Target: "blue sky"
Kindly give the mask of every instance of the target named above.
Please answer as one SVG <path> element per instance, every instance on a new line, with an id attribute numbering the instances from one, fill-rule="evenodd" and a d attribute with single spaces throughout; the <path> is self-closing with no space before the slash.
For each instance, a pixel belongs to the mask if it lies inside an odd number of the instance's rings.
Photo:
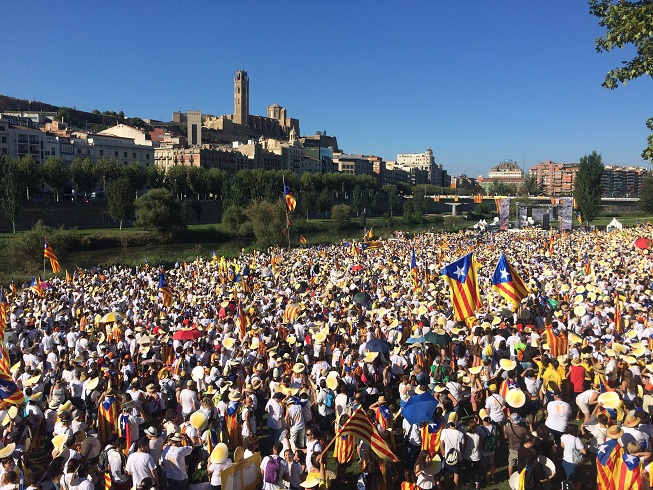
<path id="1" fill-rule="evenodd" d="M 0 93 L 88 110 L 122 110 L 129 116 L 170 119 L 172 111 L 194 109 L 217 115 L 233 112 L 233 80 L 236 69 L 247 69 L 250 80 L 250 113 L 264 115 L 268 104 L 277 103 L 287 108 L 289 117 L 299 118 L 302 135 L 324 130 L 336 136 L 343 151 L 378 155 L 393 161 L 398 153 L 421 152 L 429 145 L 451 175 L 479 176 L 502 160 L 511 159 L 528 167 L 546 159 L 576 163 L 581 156 L 597 149 L 606 164 L 650 165 L 640 157 L 647 136 L 645 120 L 653 115 L 652 79 L 639 80 L 612 91 L 600 87 L 606 72 L 633 54 L 629 51 L 598 55 L 593 44 L 602 31 L 583 0 L 503 1 L 319 2 L 199 2 L 155 2 L 4 2 L 0 25 L 4 43 L 0 68 Z"/>

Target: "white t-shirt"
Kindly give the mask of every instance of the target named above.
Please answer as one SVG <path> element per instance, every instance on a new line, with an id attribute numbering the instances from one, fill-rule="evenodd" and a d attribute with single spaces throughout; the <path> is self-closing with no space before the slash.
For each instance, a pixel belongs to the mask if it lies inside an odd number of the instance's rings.
<path id="1" fill-rule="evenodd" d="M 134 452 L 128 456 L 125 469 L 127 473 L 131 473 L 134 487 L 138 487 L 143 480 L 148 477 L 152 477 L 152 470 L 156 469 L 156 464 L 152 456 L 146 452 Z"/>
<path id="2" fill-rule="evenodd" d="M 182 407 L 182 412 L 186 414 L 193 412 L 198 405 L 199 407 L 199 402 L 197 398 L 197 394 L 193 391 L 188 389 L 183 389 L 180 393 L 179 397 Z"/>
<path id="3" fill-rule="evenodd" d="M 262 461 L 260 468 L 263 473 L 263 483 L 262 490 L 278 490 L 284 488 L 283 477 L 288 474 L 288 465 L 286 461 L 282 458 L 278 456 L 266 456 Z M 279 457 L 280 463 L 279 480 L 277 484 L 269 483 L 265 482 L 265 474 L 268 461 L 272 457 Z"/>
<path id="4" fill-rule="evenodd" d="M 473 461 L 475 462 L 480 461 L 480 437 L 477 433 L 473 433 L 467 432 L 465 435 L 465 447 L 464 451 L 463 458 L 468 461 Z"/>
<path id="5" fill-rule="evenodd" d="M 547 403 L 547 418 L 544 424 L 550 429 L 561 432 L 565 432 L 568 421 L 571 414 L 571 408 L 569 404 L 561 400 L 555 400 Z"/>
<path id="6" fill-rule="evenodd" d="M 213 486 L 221 486 L 221 471 L 228 468 L 233 464 L 231 459 L 227 458 L 223 463 L 214 463 L 210 464 L 208 470 L 211 475 L 210 484 Z"/>
<path id="7" fill-rule="evenodd" d="M 502 408 L 505 406 L 505 402 L 504 398 L 500 395 L 496 394 L 491 394 L 486 401 L 485 407 L 489 414 L 490 418 L 493 422 L 500 423 L 505 420 L 505 414 Z"/>
<path id="8" fill-rule="evenodd" d="M 564 460 L 570 463 L 579 464 L 579 462 L 573 462 L 573 453 L 575 448 L 578 452 L 584 449 L 584 445 L 580 439 L 570 434 L 565 434 L 561 436 L 561 443 L 564 447 L 563 456 L 563 460 Z"/>
<path id="9" fill-rule="evenodd" d="M 442 430 L 441 437 L 441 442 L 444 446 L 444 453 L 445 455 L 453 448 L 462 454 L 461 451 L 462 450 L 465 438 L 464 434 L 460 431 L 456 429 L 447 428 Z"/>

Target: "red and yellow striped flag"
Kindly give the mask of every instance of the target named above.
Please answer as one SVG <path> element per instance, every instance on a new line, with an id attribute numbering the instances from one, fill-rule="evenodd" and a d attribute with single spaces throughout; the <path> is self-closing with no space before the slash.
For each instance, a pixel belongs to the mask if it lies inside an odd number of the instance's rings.
<path id="1" fill-rule="evenodd" d="M 118 433 L 119 429 L 119 417 L 121 410 L 121 402 L 113 395 L 109 396 L 105 396 L 104 400 L 98 405 L 98 437 L 102 444 L 107 444 L 108 437 L 112 434 Z"/>
<path id="2" fill-rule="evenodd" d="M 372 449 L 380 458 L 393 461 L 398 463 L 399 460 L 387 443 L 380 435 L 360 406 L 343 426 L 340 435 L 352 435 L 357 437 L 369 444 Z"/>
<path id="3" fill-rule="evenodd" d="M 439 453 L 441 441 L 441 434 L 443 426 L 442 421 L 438 419 L 434 422 L 429 424 L 425 424 L 421 429 L 422 444 L 421 449 L 424 450 L 428 450 L 432 457 L 433 456 Z"/>
<path id="4" fill-rule="evenodd" d="M 54 273 L 58 273 L 62 271 L 62 269 L 55 254 L 47 240 L 48 239 L 44 239 L 44 258 L 49 258 L 51 266 Z"/>
<path id="5" fill-rule="evenodd" d="M 298 305 L 294 304 L 288 304 L 285 309 L 283 315 L 283 323 L 290 323 L 296 320 L 300 313 L 300 309 Z"/>
<path id="6" fill-rule="evenodd" d="M 620 300 L 618 291 L 615 291 L 615 309 L 614 318 L 615 330 L 618 334 L 622 334 L 621 307 Z"/>
<path id="7" fill-rule="evenodd" d="M 551 355 L 555 358 L 562 355 L 567 355 L 568 351 L 568 338 L 566 334 L 561 332 L 556 334 L 553 329 L 554 328 L 550 325 L 545 327 L 545 332 L 546 338 L 551 350 Z"/>

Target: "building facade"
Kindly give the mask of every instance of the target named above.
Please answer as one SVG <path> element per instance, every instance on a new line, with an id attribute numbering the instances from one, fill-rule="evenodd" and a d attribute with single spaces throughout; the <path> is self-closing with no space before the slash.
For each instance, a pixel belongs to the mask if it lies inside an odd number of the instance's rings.
<path id="1" fill-rule="evenodd" d="M 544 161 L 530 168 L 530 174 L 534 175 L 538 186 L 543 189 L 546 195 L 551 196 L 569 196 L 573 193 L 576 174 L 580 165 L 576 163 L 562 163 L 550 161 Z"/>
<path id="2" fill-rule="evenodd" d="M 428 173 L 427 182 L 422 182 L 438 186 L 448 186 L 447 172 L 443 168 L 441 164 L 436 164 L 432 150 L 429 146 L 424 153 L 406 154 L 398 154 L 396 163 L 401 166 L 419 169 Z M 422 180 L 419 173 L 414 173 L 414 180 Z"/>
<path id="3" fill-rule="evenodd" d="M 603 172 L 601 181 L 602 185 L 602 192 L 604 197 L 615 197 L 619 198 L 626 197 L 638 197 L 641 190 L 644 178 L 651 171 L 647 169 L 638 167 L 605 166 Z"/>

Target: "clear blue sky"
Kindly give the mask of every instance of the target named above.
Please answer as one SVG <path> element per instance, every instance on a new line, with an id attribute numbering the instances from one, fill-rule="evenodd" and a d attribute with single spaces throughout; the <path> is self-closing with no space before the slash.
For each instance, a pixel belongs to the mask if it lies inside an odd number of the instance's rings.
<path id="1" fill-rule="evenodd" d="M 645 120 L 653 114 L 653 83 L 649 77 L 612 91 L 600 87 L 607 71 L 632 55 L 631 51 L 598 55 L 593 41 L 602 31 L 583 0 L 552 0 L 544 2 L 505 0 L 382 2 L 295 2 L 197 1 L 3 2 L 0 30 L 3 34 L 0 93 L 88 110 L 123 110 L 127 116 L 170 119 L 172 111 L 194 109 L 217 115 L 233 112 L 233 80 L 236 69 L 247 69 L 250 80 L 250 113 L 264 115 L 268 104 L 277 103 L 287 108 L 288 116 L 300 119 L 302 135 L 324 130 L 335 135 L 345 152 L 374 154 L 393 161 L 398 153 L 421 152 L 429 145 L 450 174 L 478 176 L 503 159 L 512 159 L 528 167 L 546 159 L 572 163 L 593 150 L 601 152 L 605 164 L 649 165 L 639 157 L 647 136 Z"/>

